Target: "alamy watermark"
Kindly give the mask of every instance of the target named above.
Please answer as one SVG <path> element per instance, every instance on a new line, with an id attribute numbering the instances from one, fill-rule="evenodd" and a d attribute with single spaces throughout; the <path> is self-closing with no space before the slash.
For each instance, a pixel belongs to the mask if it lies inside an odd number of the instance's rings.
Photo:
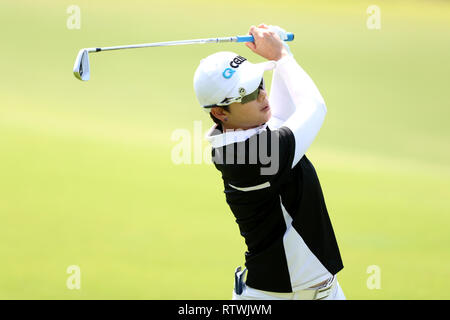
<path id="1" fill-rule="evenodd" d="M 367 279 L 366 284 L 368 289 L 371 290 L 377 289 L 377 290 L 381 289 L 381 268 L 377 265 L 371 265 L 367 267 L 366 272 L 366 273 L 370 275 Z"/>
<path id="2" fill-rule="evenodd" d="M 379 6 L 375 5 L 370 5 L 366 10 L 366 12 L 368 16 L 366 23 L 367 28 L 370 30 L 380 30 L 381 28 L 381 10 Z"/>
<path id="3" fill-rule="evenodd" d="M 71 265 L 67 267 L 66 272 L 66 273 L 71 275 L 66 279 L 66 285 L 69 290 L 80 290 L 81 288 L 81 270 L 79 266 L 77 265 Z"/>
<path id="4" fill-rule="evenodd" d="M 75 5 L 71 5 L 67 7 L 66 12 L 69 16 L 66 21 L 66 25 L 69 30 L 80 29 L 81 27 L 81 10 L 79 6 Z"/>
<path id="5" fill-rule="evenodd" d="M 200 164 L 204 163 L 208 164 L 227 165 L 256 165 L 260 166 L 260 175 L 273 175 L 278 172 L 280 160 L 279 139 L 279 133 L 276 131 L 270 131 L 262 129 L 251 134 L 241 129 L 233 130 L 228 129 L 224 132 L 217 129 L 207 132 L 214 141 L 213 153 L 210 145 L 203 147 L 205 139 L 206 131 L 203 135 L 202 121 L 194 121 L 193 127 L 193 131 L 186 129 L 177 129 L 172 132 L 171 136 L 171 140 L 177 142 L 173 147 L 171 151 L 171 159 L 174 164 Z"/>

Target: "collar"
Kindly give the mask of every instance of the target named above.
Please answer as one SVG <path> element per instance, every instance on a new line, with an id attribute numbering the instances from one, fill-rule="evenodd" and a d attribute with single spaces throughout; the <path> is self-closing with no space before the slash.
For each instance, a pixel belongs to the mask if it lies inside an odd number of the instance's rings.
<path id="1" fill-rule="evenodd" d="M 219 129 L 218 124 L 213 125 L 210 130 L 206 133 L 205 137 L 210 143 L 213 148 L 219 148 L 226 145 L 244 141 L 254 135 L 267 128 L 267 122 L 261 126 L 245 130 L 240 129 L 234 130 L 227 130 L 223 132 Z"/>

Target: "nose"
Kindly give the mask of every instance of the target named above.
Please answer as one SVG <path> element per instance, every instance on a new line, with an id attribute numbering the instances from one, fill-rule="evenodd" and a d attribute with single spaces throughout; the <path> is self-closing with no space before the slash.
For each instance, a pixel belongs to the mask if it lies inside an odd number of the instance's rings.
<path id="1" fill-rule="evenodd" d="M 260 89 L 259 93 L 258 98 L 257 97 L 258 102 L 263 102 L 264 100 L 267 95 L 266 91 L 264 89 Z"/>

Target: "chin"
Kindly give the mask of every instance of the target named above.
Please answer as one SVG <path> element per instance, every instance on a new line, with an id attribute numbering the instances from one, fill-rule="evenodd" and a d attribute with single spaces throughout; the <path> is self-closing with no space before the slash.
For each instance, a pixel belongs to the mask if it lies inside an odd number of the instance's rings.
<path id="1" fill-rule="evenodd" d="M 264 122 L 265 122 L 269 121 L 272 115 L 271 112 L 271 110 L 269 110 L 265 116 L 264 118 Z"/>

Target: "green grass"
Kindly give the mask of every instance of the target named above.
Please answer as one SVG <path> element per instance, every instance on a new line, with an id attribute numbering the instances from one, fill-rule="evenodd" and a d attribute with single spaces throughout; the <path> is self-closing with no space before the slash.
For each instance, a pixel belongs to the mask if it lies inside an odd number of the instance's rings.
<path id="1" fill-rule="evenodd" d="M 310 73 L 327 102 L 328 116 L 308 155 L 318 171 L 345 265 L 338 279 L 349 299 L 449 299 L 450 270 L 449 236 L 450 214 L 450 153 L 449 104 L 450 5 L 443 1 L 378 1 L 382 16 L 382 30 L 375 31 L 366 29 L 366 8 L 373 3 L 368 1 L 312 2 L 282 1 L 275 4 L 231 1 L 222 4 L 204 1 L 162 3 L 143 1 L 78 1 L 82 16 L 81 30 L 66 29 L 68 1 L 4 1 L 0 5 L 2 36 L 2 76 L 0 80 L 0 250 L 0 299 L 230 299 L 235 266 L 243 263 L 245 246 L 224 197 L 222 180 L 213 165 L 173 165 L 170 152 L 177 143 L 170 138 L 175 129 L 193 130 L 194 121 L 201 120 L 204 133 L 212 122 L 197 105 L 191 79 L 200 59 L 219 50 L 231 50 L 257 62 L 263 61 L 245 47 L 233 44 L 171 47 L 91 54 L 92 78 L 87 84 L 76 80 L 70 71 L 79 48 L 245 34 L 251 24 L 265 23 L 279 25 L 297 34 L 290 46 L 300 64 Z M 67 290 L 67 266 L 78 265 L 81 269 L 81 290 Z M 381 267 L 381 290 L 369 290 L 366 285 L 368 265 Z"/>

